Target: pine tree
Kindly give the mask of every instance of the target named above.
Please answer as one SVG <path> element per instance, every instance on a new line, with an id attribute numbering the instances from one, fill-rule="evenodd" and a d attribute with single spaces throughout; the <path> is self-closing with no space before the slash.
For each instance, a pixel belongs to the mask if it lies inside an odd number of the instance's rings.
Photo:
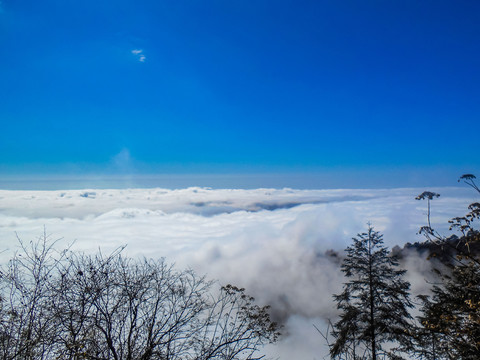
<path id="1" fill-rule="evenodd" d="M 381 354 L 397 360 L 401 348 L 406 348 L 410 340 L 409 334 L 412 330 L 411 317 L 408 310 L 413 306 L 409 298 L 410 283 L 402 279 L 406 271 L 398 269 L 399 262 L 393 257 L 389 255 L 388 249 L 383 245 L 383 236 L 369 225 L 368 231 L 353 238 L 353 244 L 346 249 L 346 257 L 343 262 L 341 269 L 348 281 L 344 285 L 342 294 L 333 296 L 341 313 L 340 319 L 334 324 L 332 334 L 335 340 L 330 349 L 332 358 L 357 359 L 369 359 L 376 360 Z M 388 349 L 384 349 L 382 345 L 388 343 Z"/>

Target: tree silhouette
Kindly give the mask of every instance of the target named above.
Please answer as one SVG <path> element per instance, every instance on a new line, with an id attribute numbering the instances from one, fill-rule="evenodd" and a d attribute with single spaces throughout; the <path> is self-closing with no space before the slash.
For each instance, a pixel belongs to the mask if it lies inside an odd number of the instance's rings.
<path id="1" fill-rule="evenodd" d="M 438 271 L 441 276 L 441 283 L 433 286 L 431 296 L 420 296 L 423 304 L 419 318 L 421 325 L 417 342 L 417 353 L 427 359 L 478 359 L 480 352 L 480 260 L 479 256 L 480 244 L 480 233 L 475 227 L 475 223 L 480 219 L 480 204 L 476 202 L 469 205 L 469 210 L 465 216 L 456 217 L 449 221 L 451 230 L 456 230 L 457 234 L 446 237 L 431 229 L 430 233 L 424 233 L 428 240 L 440 245 L 441 258 L 446 266 L 442 271 Z M 471 174 L 465 174 L 460 177 L 459 182 L 462 181 L 480 193 L 480 189 L 475 181 L 475 176 Z"/>
<path id="2" fill-rule="evenodd" d="M 428 234 L 432 232 L 433 230 L 431 226 L 430 216 L 431 212 L 431 205 L 430 203 L 432 199 L 440 197 L 440 194 L 428 191 L 425 191 L 419 195 L 414 199 L 419 200 L 427 200 L 427 226 L 425 226 L 420 229 L 420 233 L 424 232 Z"/>
<path id="3" fill-rule="evenodd" d="M 367 233 L 358 234 L 353 240 L 353 244 L 346 249 L 347 254 L 342 265 L 342 270 L 348 280 L 344 285 L 342 294 L 333 296 L 341 313 L 340 320 L 335 323 L 333 327 L 332 335 L 335 340 L 330 349 L 331 356 L 335 358 L 343 355 L 345 359 L 361 359 L 368 358 L 376 360 L 380 354 L 394 358 L 399 358 L 400 348 L 407 346 L 412 328 L 409 310 L 412 306 L 409 296 L 410 283 L 402 279 L 406 270 L 399 270 L 397 260 L 389 255 L 387 248 L 383 244 L 383 236 L 369 225 Z M 390 349 L 385 349 L 381 346 L 385 343 L 390 343 Z"/>
<path id="4" fill-rule="evenodd" d="M 107 256 L 100 253 L 88 255 L 67 250 L 58 253 L 45 234 L 39 241 L 24 245 L 3 271 L 0 278 L 0 359 L 6 359 L 133 360 L 205 360 L 214 359 L 231 360 L 255 360 L 260 349 L 265 344 L 275 342 L 279 335 L 278 326 L 269 319 L 268 308 L 256 305 L 253 298 L 247 295 L 244 290 L 231 285 L 217 288 L 215 283 L 197 275 L 192 270 L 178 271 L 163 260 L 140 260 L 123 257 L 122 248 Z"/>

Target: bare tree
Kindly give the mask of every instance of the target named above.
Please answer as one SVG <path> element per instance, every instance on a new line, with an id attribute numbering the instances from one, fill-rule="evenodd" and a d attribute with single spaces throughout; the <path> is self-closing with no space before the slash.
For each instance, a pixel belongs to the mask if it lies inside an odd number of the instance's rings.
<path id="1" fill-rule="evenodd" d="M 259 307 L 243 290 L 230 285 L 216 289 L 216 283 L 196 275 L 192 270 L 178 271 L 163 260 L 139 260 L 123 257 L 122 248 L 105 257 L 101 252 L 94 255 L 87 255 L 70 251 L 56 253 L 45 234 L 41 241 L 31 243 L 31 247 L 22 246 L 22 251 L 13 258 L 1 277 L 1 337 L 0 350 L 3 359 L 34 359 L 151 360 L 197 360 L 220 359 L 224 360 L 258 359 L 257 353 L 264 344 L 276 341 L 279 335 L 278 326 L 270 320 L 267 307 Z"/>
<path id="2" fill-rule="evenodd" d="M 54 247 L 56 242 L 51 242 L 45 231 L 38 240 L 25 243 L 19 239 L 20 249 L 13 257 L 1 273 L 0 290 L 0 355 L 2 359 L 41 359 L 49 357 L 54 347 L 54 335 L 56 331 L 56 320 L 50 306 L 50 301 L 54 293 L 50 285 L 50 279 L 56 275 L 57 266 L 65 257 L 66 251 L 58 253 Z"/>
<path id="3" fill-rule="evenodd" d="M 258 348 L 267 343 L 276 341 L 279 335 L 277 324 L 270 321 L 267 307 L 260 307 L 253 303 L 254 298 L 245 294 L 245 289 L 228 285 L 221 288 L 220 296 L 211 299 L 208 316 L 204 323 L 203 332 L 197 342 L 201 346 L 195 359 L 201 360 L 216 359 L 232 360 L 241 358 L 254 360 L 259 358 L 254 356 Z"/>

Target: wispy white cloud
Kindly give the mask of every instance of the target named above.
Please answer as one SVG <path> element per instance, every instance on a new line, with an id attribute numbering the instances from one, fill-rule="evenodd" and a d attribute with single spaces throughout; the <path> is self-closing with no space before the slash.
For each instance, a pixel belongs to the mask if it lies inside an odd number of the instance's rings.
<path id="1" fill-rule="evenodd" d="M 137 57 L 138 61 L 143 62 L 145 62 L 146 58 L 146 57 L 143 53 L 143 49 L 134 49 L 130 52 Z"/>
<path id="2" fill-rule="evenodd" d="M 124 172 L 131 171 L 132 169 L 133 163 L 132 158 L 130 152 L 127 148 L 124 148 L 112 158 L 112 164 L 115 170 Z"/>

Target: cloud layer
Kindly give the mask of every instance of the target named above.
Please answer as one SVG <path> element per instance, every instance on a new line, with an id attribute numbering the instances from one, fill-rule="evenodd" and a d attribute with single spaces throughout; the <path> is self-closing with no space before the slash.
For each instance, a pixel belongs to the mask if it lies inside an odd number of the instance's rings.
<path id="1" fill-rule="evenodd" d="M 271 304 L 275 318 L 284 323 L 287 336 L 282 343 L 269 350 L 269 355 L 283 358 L 312 359 L 322 352 L 322 339 L 312 325 L 324 326 L 324 320 L 336 316 L 331 294 L 340 292 L 343 279 L 335 259 L 324 253 L 330 249 L 340 251 L 350 244 L 351 237 L 364 230 L 368 221 L 384 233 L 386 245 L 390 246 L 424 240 L 415 233 L 425 222 L 426 203 L 413 200 L 424 189 L 354 190 L 324 190 L 260 189 L 250 190 L 189 188 L 180 190 L 152 189 L 41 191 L 0 191 L 0 225 L 1 247 L 8 250 L 0 254 L 4 262 L 15 249 L 16 234 L 24 240 L 34 239 L 46 229 L 55 238 L 62 238 L 65 244 L 75 241 L 74 249 L 90 252 L 101 248 L 106 253 L 122 245 L 128 245 L 125 251 L 129 256 L 163 257 L 183 268 L 190 267 L 224 284 L 229 283 L 244 287 L 261 302 Z M 454 188 L 431 189 L 443 195 L 433 203 L 432 220 L 441 231 L 446 231 L 448 218 L 464 213 L 471 200 L 469 190 Z M 423 259 L 416 259 L 411 266 L 421 272 L 425 265 Z M 422 288 L 423 280 L 412 274 L 414 288 Z"/>

